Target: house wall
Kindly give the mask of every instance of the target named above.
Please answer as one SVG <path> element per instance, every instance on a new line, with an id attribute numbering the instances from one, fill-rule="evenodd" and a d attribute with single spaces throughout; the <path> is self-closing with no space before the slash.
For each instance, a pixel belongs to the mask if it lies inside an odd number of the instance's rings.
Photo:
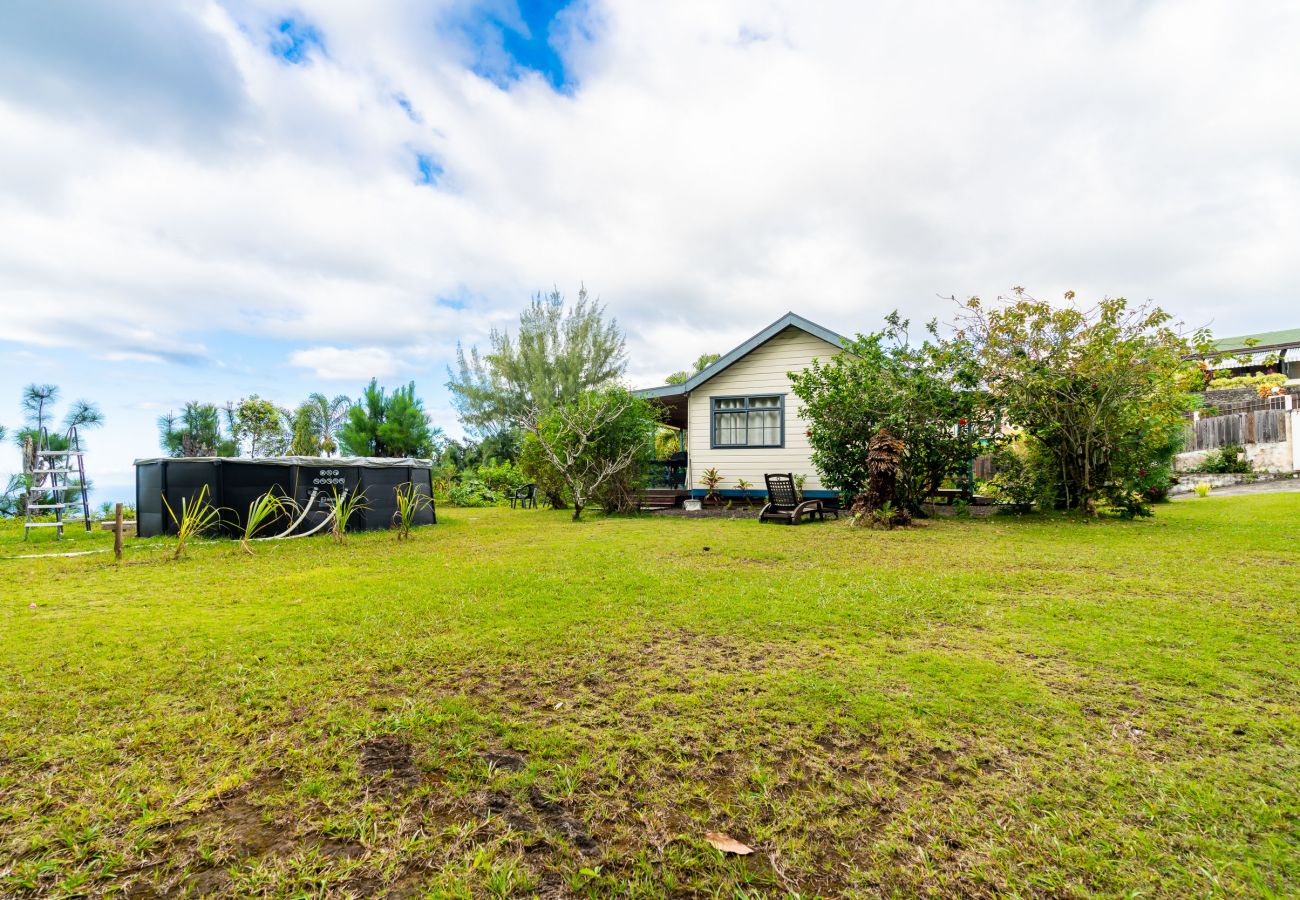
<path id="1" fill-rule="evenodd" d="M 799 400 L 791 391 L 787 373 L 806 369 L 814 358 L 828 359 L 842 350 L 800 329 L 790 327 L 695 389 L 688 398 L 688 441 L 689 486 L 702 494 L 699 476 L 707 468 L 716 467 L 725 480 L 720 487 L 721 491 L 735 490 L 737 479 L 744 478 L 759 492 L 764 490 L 764 474 L 783 472 L 808 475 L 805 491 L 825 490 L 811 462 L 809 444 L 805 433 L 809 426 L 808 421 L 798 415 Z M 711 448 L 711 398 L 742 395 L 783 395 L 785 411 L 785 441 L 783 448 Z"/>

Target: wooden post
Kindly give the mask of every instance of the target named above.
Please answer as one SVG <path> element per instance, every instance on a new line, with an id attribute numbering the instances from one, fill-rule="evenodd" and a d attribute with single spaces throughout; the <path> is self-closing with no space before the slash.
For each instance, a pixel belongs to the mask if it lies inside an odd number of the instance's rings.
<path id="1" fill-rule="evenodd" d="M 123 550 L 123 503 L 115 503 L 114 547 L 115 558 L 120 561 Z"/>

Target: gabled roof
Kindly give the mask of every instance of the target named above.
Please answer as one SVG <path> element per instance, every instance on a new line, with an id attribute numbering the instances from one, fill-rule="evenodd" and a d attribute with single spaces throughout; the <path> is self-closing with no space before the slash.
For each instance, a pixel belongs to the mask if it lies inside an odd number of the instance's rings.
<path id="1" fill-rule="evenodd" d="M 1215 347 L 1221 352 L 1228 352 L 1247 349 L 1247 341 L 1254 341 L 1253 345 L 1248 348 L 1252 351 L 1274 350 L 1292 347 L 1300 346 L 1300 328 L 1238 336 L 1219 339 L 1215 341 Z"/>
<path id="2" fill-rule="evenodd" d="M 648 399 L 672 397 L 687 393 L 723 371 L 788 328 L 797 328 L 838 348 L 843 347 L 848 339 L 793 312 L 789 312 L 681 384 L 663 386 L 634 391 L 636 395 Z"/>

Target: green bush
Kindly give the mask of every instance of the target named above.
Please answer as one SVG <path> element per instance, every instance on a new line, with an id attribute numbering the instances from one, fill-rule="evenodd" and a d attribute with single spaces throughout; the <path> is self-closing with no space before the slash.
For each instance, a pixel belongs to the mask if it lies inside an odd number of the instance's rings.
<path id="1" fill-rule="evenodd" d="M 503 461 L 492 459 L 478 467 L 476 475 L 491 491 L 497 494 L 508 494 L 530 481 L 519 467 L 512 461 L 507 460 Z"/>
<path id="2" fill-rule="evenodd" d="M 1284 385 L 1287 380 L 1285 374 L 1262 374 L 1212 379 L 1207 385 L 1207 390 L 1214 390 L 1240 388 L 1253 388 L 1263 385 Z"/>
<path id="3" fill-rule="evenodd" d="M 520 469 L 527 478 L 538 486 L 539 502 L 544 499 L 553 509 L 567 509 L 571 501 L 563 476 L 546 457 L 535 435 L 527 432 L 522 443 L 519 459 Z"/>
<path id="4" fill-rule="evenodd" d="M 449 501 L 453 505 L 463 507 L 485 507 L 495 505 L 502 498 L 474 473 L 467 473 L 451 484 L 448 496 Z"/>
<path id="5" fill-rule="evenodd" d="M 1239 445 L 1226 445 L 1218 450 L 1210 453 L 1200 467 L 1200 471 L 1217 474 L 1240 473 L 1249 473 L 1253 471 L 1253 465 L 1245 456 L 1244 448 Z"/>
<path id="6" fill-rule="evenodd" d="M 1027 458 L 1027 450 L 1022 440 L 995 451 L 993 461 L 996 473 L 988 483 L 988 489 L 991 496 L 1018 512 L 1030 511 L 1043 493 L 1044 488 Z"/>

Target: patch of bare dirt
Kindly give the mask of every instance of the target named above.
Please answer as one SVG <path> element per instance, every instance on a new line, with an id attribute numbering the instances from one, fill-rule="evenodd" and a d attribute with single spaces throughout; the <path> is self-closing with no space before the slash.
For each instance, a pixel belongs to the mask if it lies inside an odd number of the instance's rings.
<path id="1" fill-rule="evenodd" d="M 374 786 L 396 791 L 406 790 L 415 786 L 422 775 L 415 761 L 412 747 L 406 740 L 394 735 L 383 735 L 371 739 L 362 744 L 360 751 L 361 772 Z"/>

